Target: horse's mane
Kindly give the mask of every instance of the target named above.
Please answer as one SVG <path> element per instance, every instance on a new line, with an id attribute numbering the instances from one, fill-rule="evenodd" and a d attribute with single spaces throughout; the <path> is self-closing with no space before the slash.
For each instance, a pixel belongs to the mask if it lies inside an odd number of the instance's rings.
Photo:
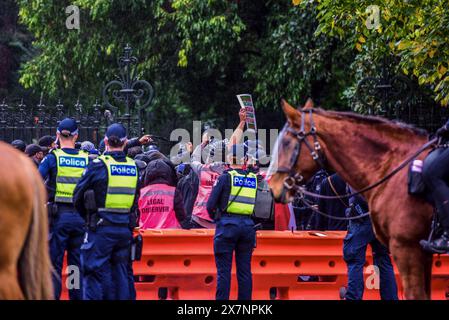
<path id="1" fill-rule="evenodd" d="M 314 111 L 318 114 L 325 115 L 329 115 L 335 118 L 342 119 L 348 119 L 354 120 L 360 123 L 368 124 L 373 125 L 381 125 L 384 127 L 390 128 L 391 130 L 395 130 L 399 129 L 408 131 L 414 134 L 421 136 L 427 136 L 428 132 L 424 129 L 418 128 L 410 124 L 405 123 L 398 121 L 394 121 L 378 116 L 363 115 L 352 112 L 334 111 L 326 110 L 319 108 L 315 108 Z"/>

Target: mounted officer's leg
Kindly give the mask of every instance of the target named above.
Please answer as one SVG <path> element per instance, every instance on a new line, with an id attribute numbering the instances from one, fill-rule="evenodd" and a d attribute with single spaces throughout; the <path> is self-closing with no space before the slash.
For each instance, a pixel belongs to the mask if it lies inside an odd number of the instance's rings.
<path id="1" fill-rule="evenodd" d="M 345 295 L 345 299 L 350 300 L 362 300 L 363 297 L 364 287 L 363 268 L 366 260 L 366 252 L 367 246 L 370 240 L 370 237 L 366 235 L 366 227 L 364 224 L 350 221 L 348 233 L 344 240 L 343 251 L 343 256 L 348 268 L 348 287 Z M 368 225 L 370 229 L 372 225 Z"/>
<path id="2" fill-rule="evenodd" d="M 438 238 L 430 242 L 428 246 L 432 249 L 439 252 L 444 252 L 449 251 L 449 187 L 447 183 L 449 175 L 449 148 L 442 149 L 439 149 L 431 153 L 424 162 L 423 171 L 423 176 L 424 180 L 436 207 L 439 220 L 444 230 L 442 235 Z"/>
<path id="3" fill-rule="evenodd" d="M 373 233 L 373 241 L 369 242 L 372 248 L 374 265 L 379 268 L 380 286 L 380 294 L 382 300 L 398 300 L 397 291 L 397 286 L 392 263 L 389 254 L 388 249 L 383 245 L 375 238 Z"/>

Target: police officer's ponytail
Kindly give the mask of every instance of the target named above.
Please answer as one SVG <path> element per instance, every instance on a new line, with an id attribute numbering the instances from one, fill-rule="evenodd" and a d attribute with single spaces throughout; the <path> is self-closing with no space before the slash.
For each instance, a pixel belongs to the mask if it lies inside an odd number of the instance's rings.
<path id="1" fill-rule="evenodd" d="M 119 138 L 116 136 L 111 136 L 109 137 L 108 138 L 108 142 L 110 147 L 115 148 L 119 148 L 123 146 L 125 141 L 123 141 Z"/>

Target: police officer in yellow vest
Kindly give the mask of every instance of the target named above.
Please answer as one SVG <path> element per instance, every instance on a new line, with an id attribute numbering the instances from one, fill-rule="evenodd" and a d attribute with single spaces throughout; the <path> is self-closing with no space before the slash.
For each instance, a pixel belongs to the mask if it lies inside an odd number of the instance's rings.
<path id="1" fill-rule="evenodd" d="M 230 169 L 226 171 L 217 179 L 207 203 L 207 209 L 210 215 L 216 222 L 216 228 L 214 240 L 214 251 L 217 270 L 217 281 L 216 300 L 228 300 L 230 292 L 232 261 L 234 251 L 236 260 L 238 287 L 238 300 L 251 300 L 252 290 L 251 257 L 255 243 L 255 234 L 254 223 L 251 217 L 253 213 L 256 199 L 257 183 L 257 175 L 242 168 L 246 158 L 246 147 L 242 144 L 233 145 L 227 157 Z"/>
<path id="2" fill-rule="evenodd" d="M 107 130 L 105 139 L 106 153 L 91 162 L 75 190 L 74 195 L 75 206 L 84 217 L 87 212 L 84 199 L 87 192 L 92 189 L 95 196 L 96 214 L 89 217 L 89 228 L 81 248 L 81 260 L 83 268 L 83 299 L 90 300 L 118 300 L 133 299 L 135 293 L 133 281 L 129 274 L 131 248 L 132 242 L 132 227 L 137 226 L 137 203 L 140 185 L 138 179 L 139 175 L 137 166 L 134 161 L 126 156 L 124 150 L 127 140 L 126 130 L 122 124 L 112 124 Z"/>
<path id="3" fill-rule="evenodd" d="M 39 171 L 46 182 L 48 194 L 48 209 L 50 217 L 50 233 L 49 237 L 50 255 L 54 269 L 53 280 L 55 292 L 55 299 L 59 299 L 61 292 L 61 279 L 63 259 L 65 251 L 67 250 L 68 265 L 71 267 L 68 275 L 73 275 L 74 280 L 70 282 L 69 293 L 70 300 L 77 300 L 81 299 L 82 295 L 80 275 L 80 249 L 85 231 L 83 219 L 75 209 L 73 203 L 73 194 L 76 184 L 80 179 L 84 170 L 88 164 L 88 154 L 82 151 L 75 149 L 75 143 L 78 137 L 78 128 L 75 120 L 67 118 L 59 123 L 57 130 L 57 138 L 61 149 L 54 149 L 44 158 L 39 167 Z"/>

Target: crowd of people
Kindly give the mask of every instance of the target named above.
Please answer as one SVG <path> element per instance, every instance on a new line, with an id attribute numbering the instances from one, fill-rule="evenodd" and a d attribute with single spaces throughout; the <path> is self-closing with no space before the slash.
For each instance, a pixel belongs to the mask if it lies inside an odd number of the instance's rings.
<path id="1" fill-rule="evenodd" d="M 287 212 L 287 224 L 282 229 L 299 230 L 349 230 L 344 242 L 343 254 L 348 267 L 349 281 L 345 299 L 361 299 L 363 295 L 363 270 L 367 245 L 371 244 L 374 254 L 374 262 L 380 269 L 382 299 L 397 299 L 397 290 L 388 250 L 375 239 L 369 218 L 351 221 L 330 219 L 316 213 L 325 212 L 332 216 L 343 217 L 368 212 L 366 201 L 361 198 L 326 200 L 308 197 L 306 202 L 299 198 L 291 205 L 275 205 L 272 198 L 261 199 L 264 189 L 269 190 L 258 161 L 267 154 L 258 140 L 243 140 L 246 113 L 241 109 L 238 124 L 230 139 L 216 140 L 207 131 L 203 134 L 201 144 L 194 149 L 190 142 L 181 146 L 177 155 L 171 158 L 160 152 L 149 134 L 128 140 L 126 129 L 120 124 L 112 124 L 97 147 L 91 141 L 78 142 L 78 128 L 75 121 L 68 118 L 60 121 L 56 136 L 43 136 L 37 143 L 26 145 L 22 140 L 15 140 L 10 144 L 29 156 L 38 168 L 47 187 L 50 224 L 50 253 L 55 273 L 54 280 L 55 298 L 60 299 L 63 257 L 66 251 L 69 265 L 80 266 L 83 273 L 81 287 L 69 289 L 69 299 L 132 299 L 136 297 L 130 248 L 138 242 L 132 235 L 132 229 L 174 229 L 215 228 L 214 249 L 217 268 L 217 299 L 229 299 L 232 258 L 235 252 L 239 285 L 239 299 L 250 299 L 252 290 L 251 261 L 256 229 L 274 229 L 279 215 L 273 211 Z M 321 170 L 307 183 L 307 189 L 317 194 L 340 195 L 347 193 L 349 186 L 337 175 Z M 256 195 L 260 193 L 258 201 L 264 205 L 256 206 Z M 312 281 L 316 276 L 309 276 L 302 281 Z"/>

